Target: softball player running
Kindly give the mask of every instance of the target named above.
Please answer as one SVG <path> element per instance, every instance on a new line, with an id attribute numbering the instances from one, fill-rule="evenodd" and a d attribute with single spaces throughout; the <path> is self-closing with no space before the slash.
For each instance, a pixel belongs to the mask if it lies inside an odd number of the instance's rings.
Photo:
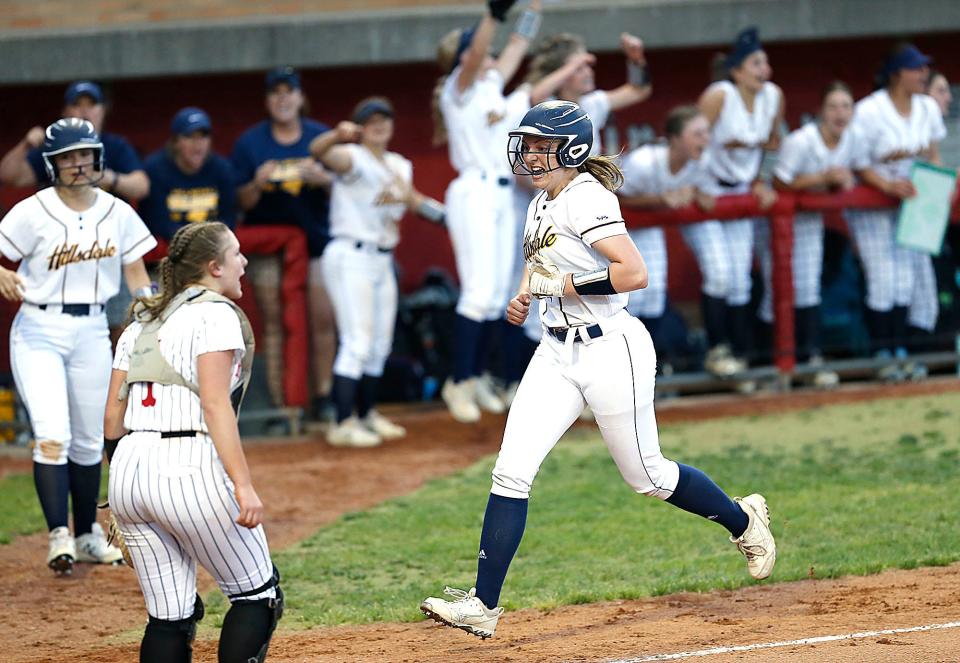
<path id="1" fill-rule="evenodd" d="M 713 209 L 714 198 L 703 191 L 710 183 L 701 159 L 709 140 L 709 127 L 706 119 L 696 106 L 681 106 L 671 110 L 667 117 L 665 131 L 667 143 L 641 146 L 629 154 L 623 162 L 624 184 L 618 193 L 622 205 L 643 208 L 679 208 L 695 203 L 705 210 Z M 630 292 L 626 311 L 641 318 L 656 343 L 658 325 L 665 311 L 667 296 L 667 253 L 663 229 L 659 227 L 630 229 L 629 234 L 643 257 L 647 267 L 648 287 Z"/>
<path id="2" fill-rule="evenodd" d="M 946 133 L 941 111 L 935 100 L 924 93 L 929 73 L 930 58 L 911 45 L 902 45 L 889 55 L 879 75 L 880 89 L 856 103 L 853 123 L 864 149 L 859 151 L 857 175 L 866 183 L 893 197 L 904 199 L 917 195 L 909 177 L 912 164 L 919 159 L 940 164 L 939 143 Z M 906 357 L 906 331 L 909 307 L 914 309 L 911 319 L 917 327 L 929 331 L 935 327 L 938 311 L 936 288 L 929 288 L 920 299 L 914 287 L 924 275 L 934 283 L 930 255 L 897 245 L 894 238 L 897 210 L 850 210 L 847 219 L 863 266 L 866 282 L 866 321 L 876 355 L 886 357 L 894 354 L 902 358 Z M 898 379 L 904 376 L 898 371 L 883 376 Z"/>
<path id="3" fill-rule="evenodd" d="M 731 499 L 700 470 L 665 459 L 660 451 L 653 402 L 656 357 L 650 338 L 641 322 L 624 311 L 628 291 L 647 286 L 645 262 L 626 232 L 615 191 L 623 176 L 610 159 L 590 155 L 593 133 L 589 117 L 573 102 L 553 101 L 534 106 L 511 136 L 508 150 L 514 170 L 529 175 L 540 192 L 529 207 L 523 250 L 528 262 L 528 277 L 508 306 L 507 316 L 514 325 L 526 319 L 532 297 L 538 297 L 544 337 L 525 373 L 509 413 L 481 533 L 476 586 L 469 591 L 446 588 L 453 600 L 430 597 L 423 601 L 420 610 L 437 621 L 485 638 L 492 636 L 503 609 L 497 606 L 506 573 L 523 535 L 531 486 L 543 460 L 587 403 L 592 407 L 605 442 L 625 481 L 637 491 L 720 523 L 730 531 L 732 540 L 746 557 L 750 573 L 756 578 L 768 577 L 776 559 L 766 503 L 760 494 Z M 530 417 L 546 403 L 551 403 L 551 417 Z"/>
<path id="4" fill-rule="evenodd" d="M 131 557 L 149 615 L 140 650 L 141 663 L 188 663 L 192 658 L 192 641 L 204 608 L 196 589 L 196 566 L 198 562 L 212 575 L 232 604 L 224 618 L 218 654 L 220 663 L 262 663 L 283 606 L 283 595 L 262 526 L 263 506 L 253 487 L 238 433 L 236 414 L 250 375 L 255 347 L 249 322 L 233 301 L 241 296 L 241 279 L 247 261 L 234 234 L 220 222 L 187 225 L 176 232 L 160 268 L 161 292 L 153 297 L 136 299 L 133 321 L 122 334 L 114 361 L 104 422 L 111 464 L 108 498 Z"/>
<path id="5" fill-rule="evenodd" d="M 784 139 L 774 173 L 774 183 L 777 188 L 792 191 L 840 191 L 852 188 L 855 180 L 851 169 L 859 140 L 848 127 L 853 115 L 853 96 L 847 85 L 837 81 L 827 86 L 823 94 L 819 120 L 808 124 L 793 132 Z M 792 268 L 794 295 L 797 359 L 814 364 L 822 363 L 820 343 L 820 290 L 823 265 L 824 228 L 822 214 L 815 212 L 801 212 L 796 215 L 793 230 Z M 761 319 L 768 324 L 773 323 L 772 286 L 772 260 L 769 232 L 758 239 L 765 288 L 758 312 Z M 820 369 L 813 377 L 813 385 L 821 387 L 831 387 L 839 381 L 837 373 Z"/>
<path id="6" fill-rule="evenodd" d="M 755 29 L 750 27 L 739 34 L 726 60 L 726 67 L 731 79 L 715 82 L 700 96 L 699 107 L 711 125 L 711 138 L 706 157 L 707 168 L 714 180 L 708 192 L 715 195 L 729 195 L 753 192 L 763 210 L 776 202 L 776 193 L 759 178 L 763 150 L 776 150 L 779 144 L 778 129 L 784 118 L 784 99 L 780 88 L 769 81 L 772 71 Z M 710 350 L 705 363 L 707 370 L 723 377 L 746 367 L 745 357 L 751 346 L 752 321 L 748 309 L 751 293 L 751 270 L 753 257 L 754 227 L 753 218 L 725 222 L 711 221 L 683 226 L 682 234 L 695 255 L 703 277 L 702 292 L 702 309 Z M 765 225 L 767 220 L 761 219 L 757 225 Z M 729 362 L 731 350 L 735 361 Z"/>
<path id="7" fill-rule="evenodd" d="M 381 97 L 370 97 L 357 104 L 350 122 L 342 122 L 333 130 L 313 139 L 310 152 L 338 177 L 333 184 L 330 221 L 332 240 L 322 259 L 324 281 L 328 283 L 336 317 L 340 343 L 334 365 L 333 399 L 337 410 L 336 423 L 327 433 L 327 440 L 334 445 L 375 446 L 383 440 L 405 436 L 405 430 L 378 413 L 375 407 L 379 382 L 391 350 L 397 309 L 397 285 L 393 261 L 393 251 L 399 240 L 399 222 L 407 208 L 419 211 L 438 222 L 443 220 L 443 206 L 413 189 L 411 161 L 387 149 L 394 132 L 394 111 L 389 101 Z"/>
<path id="8" fill-rule="evenodd" d="M 434 117 L 438 132 L 434 142 L 448 140 L 450 159 L 459 176 L 448 186 L 445 201 L 447 220 L 456 261 L 461 290 L 456 312 L 456 343 L 453 374 L 443 387 L 441 394 L 456 421 L 477 422 L 481 408 L 496 413 L 505 411 L 505 405 L 486 380 L 480 380 L 491 340 L 509 296 L 515 234 L 512 201 L 512 178 L 501 149 L 509 127 L 504 122 L 509 110 L 503 92 L 505 84 L 514 76 L 540 23 L 540 13 L 531 9 L 523 13 L 503 52 L 494 60 L 488 53 L 499 21 L 503 21 L 515 0 L 489 0 L 489 10 L 474 30 L 457 30 L 445 36 L 438 50 L 438 64 L 448 74 L 438 82 Z"/>
<path id="9" fill-rule="evenodd" d="M 36 490 L 50 532 L 47 564 L 59 574 L 70 574 L 75 561 L 109 563 L 120 561 L 120 551 L 108 545 L 96 518 L 103 450 L 102 409 L 107 390 L 111 347 L 104 308 L 107 301 L 118 292 L 122 272 L 130 289 L 141 294 L 151 292 L 142 257 L 157 243 L 131 206 L 96 186 L 104 171 L 104 147 L 90 122 L 73 118 L 59 120 L 46 129 L 42 156 L 53 184 L 17 204 L 0 223 L 0 252 L 9 259 L 20 263 L 16 273 L 0 267 L 0 292 L 7 300 L 23 302 L 13 322 L 10 337 L 11 363 L 16 385 L 29 413 L 34 436 L 33 469 Z M 68 495 L 72 500 L 75 540 L 68 527 Z"/>

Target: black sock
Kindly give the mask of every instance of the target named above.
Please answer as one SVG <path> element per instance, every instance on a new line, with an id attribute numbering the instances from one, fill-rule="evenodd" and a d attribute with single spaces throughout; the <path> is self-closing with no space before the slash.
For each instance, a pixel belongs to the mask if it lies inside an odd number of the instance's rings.
<path id="1" fill-rule="evenodd" d="M 795 308 L 795 317 L 796 351 L 798 361 L 805 362 L 809 361 L 811 357 L 820 355 L 820 341 L 819 337 L 820 323 L 819 319 L 820 311 L 819 306 Z"/>
<path id="2" fill-rule="evenodd" d="M 332 390 L 332 395 L 336 411 L 336 416 L 338 424 L 352 416 L 357 398 L 357 393 L 359 380 L 335 374 Z"/>
<path id="3" fill-rule="evenodd" d="M 907 340 L 907 330 L 908 306 L 894 306 L 891 312 L 891 327 L 892 345 L 895 349 L 900 348 L 906 348 Z"/>
<path id="4" fill-rule="evenodd" d="M 749 305 L 737 306 L 727 305 L 727 318 L 729 334 L 733 354 L 739 358 L 747 358 L 752 348 L 752 322 Z"/>
<path id="5" fill-rule="evenodd" d="M 499 319 L 495 320 L 488 320 L 481 323 L 481 330 L 478 342 L 477 352 L 473 369 L 473 375 L 477 376 L 481 375 L 490 370 L 490 360 L 493 349 L 501 340 L 502 324 L 502 320 Z"/>
<path id="6" fill-rule="evenodd" d="M 874 353 L 885 350 L 889 351 L 893 351 L 893 330 L 892 311 L 878 311 L 867 307 L 865 310 L 865 321 L 870 337 L 871 347 Z"/>
<path id="7" fill-rule="evenodd" d="M 357 413 L 360 418 L 365 418 L 370 411 L 375 408 L 377 402 L 378 390 L 380 380 L 380 376 L 362 375 L 357 392 Z"/>
<path id="8" fill-rule="evenodd" d="M 529 499 L 511 498 L 490 494 L 486 509 L 481 536 L 476 585 L 476 595 L 490 609 L 497 607 L 502 587 L 510 564 L 519 546 L 525 527 Z"/>
<path id="9" fill-rule="evenodd" d="M 455 335 L 454 344 L 455 351 L 454 356 L 454 369 L 453 376 L 454 382 L 460 382 L 474 377 L 480 341 L 483 329 L 483 323 L 472 320 L 457 313 L 454 328 Z"/>
<path id="10" fill-rule="evenodd" d="M 915 353 L 932 352 L 935 348 L 935 335 L 931 332 L 911 325 L 908 329 L 908 345 L 910 352 Z"/>
<path id="11" fill-rule="evenodd" d="M 92 525 L 96 519 L 96 512 L 101 480 L 101 462 L 86 467 L 68 460 L 68 468 L 75 537 L 92 532 Z"/>
<path id="12" fill-rule="evenodd" d="M 34 462 L 33 469 L 36 490 L 47 525 L 49 530 L 68 525 L 68 499 L 70 483 L 69 471 L 66 464 L 60 465 L 52 465 Z"/>
<path id="13" fill-rule="evenodd" d="M 727 341 L 726 327 L 727 305 L 724 299 L 713 297 L 702 293 L 701 298 L 701 303 L 704 325 L 706 331 L 708 342 L 708 346 L 712 348 Z"/>
<path id="14" fill-rule="evenodd" d="M 703 472 L 691 466 L 678 463 L 680 471 L 678 483 L 673 494 L 665 501 L 677 507 L 721 524 L 736 538 L 743 534 L 749 523 L 749 518 L 740 507 Z"/>

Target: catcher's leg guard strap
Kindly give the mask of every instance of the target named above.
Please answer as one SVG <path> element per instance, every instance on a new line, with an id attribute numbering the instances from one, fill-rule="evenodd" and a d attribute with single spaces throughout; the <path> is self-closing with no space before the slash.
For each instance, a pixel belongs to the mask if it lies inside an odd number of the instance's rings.
<path id="1" fill-rule="evenodd" d="M 276 598 L 249 601 L 238 601 L 233 604 L 224 619 L 218 650 L 218 663 L 264 663 L 272 635 L 283 612 L 284 598 L 281 588 L 276 585 Z"/>
<path id="2" fill-rule="evenodd" d="M 195 601 L 194 612 L 190 617 L 180 620 L 163 620 L 150 616 L 141 644 L 139 659 L 140 663 L 192 663 L 192 644 L 196 631 L 196 622 L 202 619 L 205 611 L 202 599 L 197 595 Z"/>

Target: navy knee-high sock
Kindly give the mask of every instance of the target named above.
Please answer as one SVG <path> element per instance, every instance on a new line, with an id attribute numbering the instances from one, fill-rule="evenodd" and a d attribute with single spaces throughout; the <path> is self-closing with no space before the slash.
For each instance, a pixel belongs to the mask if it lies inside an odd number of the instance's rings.
<path id="1" fill-rule="evenodd" d="M 59 527 L 68 525 L 68 500 L 70 481 L 67 465 L 52 465 L 34 462 L 33 467 L 35 486 L 44 516 L 49 530 Z"/>
<path id="2" fill-rule="evenodd" d="M 380 376 L 363 375 L 360 381 L 357 393 L 357 413 L 360 418 L 365 418 L 370 411 L 375 408 L 377 401 Z"/>
<path id="3" fill-rule="evenodd" d="M 74 532 L 76 536 L 90 533 L 96 518 L 96 511 L 101 479 L 101 462 L 86 467 L 68 460 L 68 469 L 74 526 Z"/>
<path id="4" fill-rule="evenodd" d="M 491 494 L 487 504 L 481 536 L 476 585 L 476 595 L 489 608 L 495 608 L 499 601 L 501 589 L 510 564 L 519 546 L 525 527 L 528 504 L 528 499 L 512 498 Z"/>
<path id="5" fill-rule="evenodd" d="M 359 380 L 335 374 L 332 389 L 332 396 L 336 410 L 336 419 L 338 424 L 349 418 L 353 413 L 357 398 L 357 392 Z"/>
<path id="6" fill-rule="evenodd" d="M 727 305 L 724 299 L 710 296 L 705 294 L 701 294 L 701 303 L 704 326 L 707 334 L 708 344 L 711 348 L 728 340 L 726 329 Z"/>
<path id="7" fill-rule="evenodd" d="M 474 373 L 483 329 L 483 323 L 472 320 L 457 313 L 455 321 L 455 350 L 453 378 L 455 382 L 461 382 L 474 377 Z"/>
<path id="8" fill-rule="evenodd" d="M 481 330 L 478 342 L 475 363 L 473 369 L 473 375 L 478 376 L 483 375 L 486 371 L 491 371 L 490 360 L 493 348 L 502 342 L 501 335 L 502 326 L 501 328 L 502 321 L 498 319 L 496 320 L 488 320 L 481 323 Z"/>
<path id="9" fill-rule="evenodd" d="M 740 507 L 705 474 L 694 467 L 678 463 L 680 471 L 678 484 L 673 494 L 665 501 L 677 507 L 721 524 L 735 537 L 742 535 L 749 523 L 748 517 Z"/>

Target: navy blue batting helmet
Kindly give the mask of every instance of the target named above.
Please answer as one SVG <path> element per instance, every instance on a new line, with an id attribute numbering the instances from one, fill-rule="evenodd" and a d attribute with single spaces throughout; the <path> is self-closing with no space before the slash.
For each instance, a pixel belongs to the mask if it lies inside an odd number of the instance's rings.
<path id="1" fill-rule="evenodd" d="M 42 149 L 42 156 L 47 173 L 52 181 L 56 181 L 58 174 L 57 168 L 53 160 L 54 156 L 75 150 L 88 149 L 94 151 L 94 170 L 101 174 L 104 169 L 104 154 L 103 145 L 91 122 L 77 118 L 63 118 L 48 126 L 45 133 L 45 138 Z"/>
<path id="2" fill-rule="evenodd" d="M 524 160 L 524 154 L 530 151 L 523 144 L 524 137 L 537 137 L 557 139 L 557 146 L 550 153 L 555 156 L 556 166 L 546 170 L 555 170 L 562 167 L 575 168 L 583 164 L 590 155 L 593 142 L 593 125 L 587 113 L 577 104 L 569 101 L 555 100 L 541 103 L 529 110 L 523 118 L 518 128 L 509 132 L 508 155 L 514 174 L 531 174 Z"/>

